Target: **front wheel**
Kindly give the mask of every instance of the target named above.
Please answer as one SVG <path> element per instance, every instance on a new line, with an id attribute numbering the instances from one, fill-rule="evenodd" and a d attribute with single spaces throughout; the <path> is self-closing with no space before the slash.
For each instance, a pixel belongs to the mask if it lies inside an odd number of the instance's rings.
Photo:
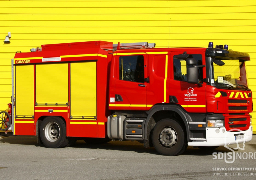
<path id="1" fill-rule="evenodd" d="M 168 155 L 173 156 L 178 155 L 183 152 L 184 152 L 186 145 L 185 134 L 183 129 L 181 125 L 176 121 L 172 119 L 163 119 L 163 120 L 158 121 L 153 130 L 152 141 L 152 142 L 157 152 L 164 155 Z"/>
<path id="2" fill-rule="evenodd" d="M 64 147 L 68 145 L 68 140 L 66 136 L 66 127 L 65 123 L 61 118 L 57 117 L 46 117 L 43 121 L 40 126 L 40 136 L 41 140 L 45 147 L 51 148 L 55 148 Z"/>

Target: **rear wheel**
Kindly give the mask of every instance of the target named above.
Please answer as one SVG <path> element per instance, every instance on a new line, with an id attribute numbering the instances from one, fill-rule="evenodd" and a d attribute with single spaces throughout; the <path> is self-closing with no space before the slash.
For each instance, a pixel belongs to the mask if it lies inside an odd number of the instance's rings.
<path id="1" fill-rule="evenodd" d="M 40 126 L 40 136 L 41 140 L 45 147 L 51 148 L 55 148 L 64 147 L 68 145 L 68 140 L 66 136 L 66 127 L 65 123 L 61 118 L 57 117 L 46 117 L 43 121 Z"/>
<path id="2" fill-rule="evenodd" d="M 173 156 L 178 155 L 181 153 L 183 153 L 187 146 L 186 145 L 185 134 L 183 129 L 181 125 L 176 121 L 172 119 L 163 119 L 156 124 L 153 130 L 152 141 L 153 144 L 157 152 L 164 155 L 169 155 Z"/>

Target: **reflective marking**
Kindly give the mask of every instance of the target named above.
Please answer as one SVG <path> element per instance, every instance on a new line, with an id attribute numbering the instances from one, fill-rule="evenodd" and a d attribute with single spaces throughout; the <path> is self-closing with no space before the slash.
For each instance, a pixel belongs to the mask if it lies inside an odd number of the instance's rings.
<path id="1" fill-rule="evenodd" d="M 121 53 L 116 53 L 113 55 L 136 55 L 147 54 L 144 52 L 135 52 L 127 53 L 123 53 L 119 52 Z"/>
<path id="2" fill-rule="evenodd" d="M 219 91 L 215 96 L 215 98 L 219 98 L 221 95 L 221 93 Z"/>
<path id="3" fill-rule="evenodd" d="M 146 54 L 168 54 L 168 52 L 146 52 Z"/>
<path id="4" fill-rule="evenodd" d="M 97 124 L 97 122 L 70 122 L 70 124 Z"/>
<path id="5" fill-rule="evenodd" d="M 95 119 L 95 116 L 71 116 L 73 117 L 69 119 Z"/>
<path id="6" fill-rule="evenodd" d="M 98 56 L 102 57 L 107 58 L 107 55 L 98 54 Z"/>
<path id="7" fill-rule="evenodd" d="M 244 96 L 242 92 L 239 92 L 239 93 L 242 99 L 243 97 L 244 99 Z"/>
<path id="8" fill-rule="evenodd" d="M 102 122 L 98 122 L 98 125 L 104 125 L 106 123 Z"/>
<path id="9" fill-rule="evenodd" d="M 235 96 L 235 98 L 239 98 L 238 97 L 240 93 L 241 98 L 245 98 L 244 97 L 242 92 L 237 92 Z"/>
<path id="10" fill-rule="evenodd" d="M 166 59 L 165 68 L 165 73 L 164 86 L 164 101 L 165 103 L 167 98 L 165 97 L 167 96 L 166 91 L 166 85 L 167 79 L 168 65 L 168 55 L 166 55 Z"/>
<path id="11" fill-rule="evenodd" d="M 120 52 L 118 53 L 113 54 L 116 55 L 135 55 L 139 54 L 137 55 L 146 54 L 168 54 L 168 52 L 133 52 L 127 53 L 123 52 L 125 53 Z"/>
<path id="12" fill-rule="evenodd" d="M 68 112 L 68 110 L 54 110 L 53 108 L 53 112 Z M 35 110 L 35 112 L 49 112 L 49 110 Z"/>
<path id="13" fill-rule="evenodd" d="M 28 118 L 24 117 L 25 118 L 19 117 L 21 118 L 18 117 L 14 119 L 17 119 L 15 120 L 23 119 L 30 120 L 34 120 L 34 118 L 30 118 L 32 117 Z"/>
<path id="14" fill-rule="evenodd" d="M 236 98 L 238 98 L 240 94 L 240 98 L 248 98 L 248 96 L 246 92 L 238 92 L 234 93 L 236 92 L 231 92 L 229 98 L 233 98 L 231 97 Z M 234 95 L 235 93 L 235 97 L 233 97 Z"/>
<path id="15" fill-rule="evenodd" d="M 24 60 L 37 59 L 42 59 L 44 57 L 28 57 L 26 58 L 14 58 L 14 60 Z"/>
<path id="16" fill-rule="evenodd" d="M 234 94 L 234 92 L 231 92 L 229 98 L 232 98 Z"/>
<path id="17" fill-rule="evenodd" d="M 34 121 L 15 121 L 15 123 L 34 123 Z"/>
<path id="18" fill-rule="evenodd" d="M 73 121 L 76 120 L 82 121 L 81 120 L 88 121 L 92 120 L 90 121 L 96 121 L 98 119 L 84 119 L 86 118 L 82 119 L 73 118 L 69 120 Z"/>
<path id="19" fill-rule="evenodd" d="M 93 56 L 107 57 L 107 55 L 99 54 L 80 54 L 76 55 L 63 55 L 59 57 L 63 58 L 76 57 L 80 57 Z"/>
<path id="20" fill-rule="evenodd" d="M 139 104 L 141 105 L 137 104 L 138 105 L 130 104 L 109 104 L 110 107 L 151 107 L 154 105 L 143 105 Z M 206 105 L 180 105 L 183 107 L 206 107 Z"/>
<path id="21" fill-rule="evenodd" d="M 153 105 L 138 104 L 109 104 L 110 107 L 152 107 Z"/>
<path id="22" fill-rule="evenodd" d="M 52 108 L 61 107 L 69 107 L 67 106 L 61 106 L 55 105 L 57 106 L 35 106 L 35 108 L 42 107 Z"/>
<path id="23" fill-rule="evenodd" d="M 183 107 L 206 107 L 206 105 L 180 105 Z"/>

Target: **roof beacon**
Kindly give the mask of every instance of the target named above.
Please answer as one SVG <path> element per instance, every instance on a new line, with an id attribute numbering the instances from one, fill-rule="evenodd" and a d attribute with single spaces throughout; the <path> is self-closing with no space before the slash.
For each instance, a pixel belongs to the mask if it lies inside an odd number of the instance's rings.
<path id="1" fill-rule="evenodd" d="M 208 47 L 209 48 L 213 48 L 213 42 L 209 42 Z"/>
<path id="2" fill-rule="evenodd" d="M 226 43 L 224 46 L 224 49 L 228 50 L 228 45 Z"/>

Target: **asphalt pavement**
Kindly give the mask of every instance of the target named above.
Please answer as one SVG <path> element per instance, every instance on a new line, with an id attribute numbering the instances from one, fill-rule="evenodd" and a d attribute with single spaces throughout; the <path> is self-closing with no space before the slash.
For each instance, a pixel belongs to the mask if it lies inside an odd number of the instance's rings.
<path id="1" fill-rule="evenodd" d="M 256 134 L 251 141 L 245 144 L 245 149 L 235 151 L 226 149 L 225 147 L 220 147 L 213 151 L 207 151 L 192 147 L 188 147 L 184 154 L 177 156 L 166 156 L 158 155 L 154 148 L 145 149 L 142 144 L 135 141 L 112 141 L 106 144 L 96 145 L 87 144 L 82 141 L 78 141 L 76 146 L 56 149 L 47 148 L 37 145 L 36 137 L 22 136 L 13 136 L 0 139 L 0 150 L 1 154 L 0 169 L 1 174 L 0 179 L 29 179 L 33 180 L 42 179 L 95 179 L 114 180 L 123 179 L 127 180 L 140 179 L 226 179 L 256 179 Z"/>

